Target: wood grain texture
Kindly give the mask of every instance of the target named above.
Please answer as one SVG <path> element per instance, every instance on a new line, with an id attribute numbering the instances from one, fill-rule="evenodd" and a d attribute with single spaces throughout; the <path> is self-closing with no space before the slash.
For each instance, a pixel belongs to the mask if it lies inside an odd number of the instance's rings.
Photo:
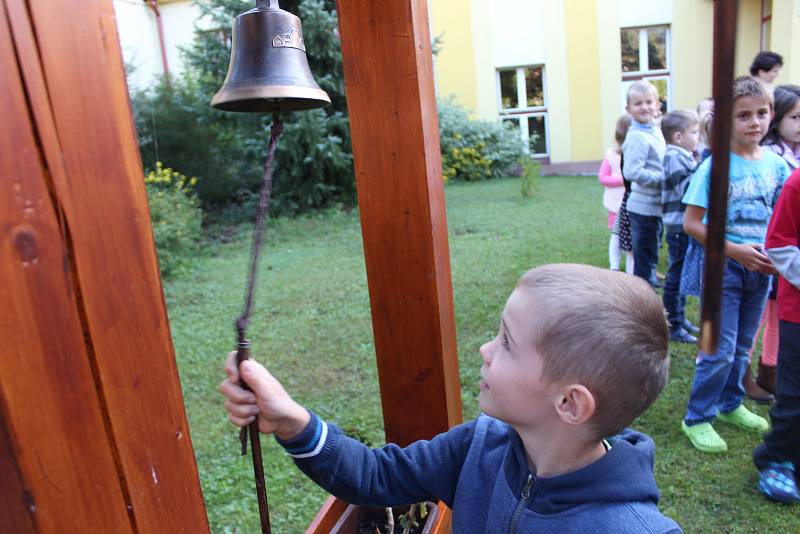
<path id="1" fill-rule="evenodd" d="M 711 146 L 711 181 L 709 197 L 704 276 L 701 321 L 700 349 L 707 354 L 713 354 L 717 350 L 720 332 L 722 281 L 724 268 L 727 260 L 725 254 L 726 217 L 728 197 L 730 154 L 730 142 L 732 129 L 734 68 L 736 47 L 736 32 L 738 13 L 738 0 L 730 0 L 726 2 L 714 2 L 713 51 L 713 78 L 712 95 L 714 102 L 715 119 L 712 125 Z"/>
<path id="2" fill-rule="evenodd" d="M 25 486 L 11 439 L 9 428 L 10 421 L 4 407 L 0 405 L 0 532 L 12 532 L 16 534 L 30 534 L 35 533 L 36 529 L 33 516 L 34 512 L 30 507 L 32 496 Z M 0 404 L 2 403 L 2 396 L 0 396 Z"/>
<path id="3" fill-rule="evenodd" d="M 0 135 L 0 286 L 0 334 L 4 350 L 0 360 L 0 434 L 0 472 L 0 511 L 0 532 L 131 532 L 131 527 L 101 409 L 84 337 L 67 248 L 47 183 L 47 177 L 20 74 L 19 61 L 36 61 L 36 50 L 15 48 L 6 3 L 0 2 L 0 92 L 0 116 L 4 117 Z M 25 20 L 25 11 L 16 12 Z"/>
<path id="4" fill-rule="evenodd" d="M 462 420 L 448 243 L 427 8 L 426 0 L 375 2 L 367 0 L 339 0 L 338 7 L 347 96 L 381 394 L 387 441 L 404 445 L 422 438 L 430 438 Z"/>
<path id="5" fill-rule="evenodd" d="M 30 2 L 6 0 L 11 14 L 28 12 L 35 32 L 27 32 L 13 20 L 16 41 L 28 44 L 40 63 L 22 61 L 22 70 L 45 160 L 51 174 L 54 195 L 63 211 L 63 224 L 69 235 L 75 284 L 80 300 L 86 342 L 97 379 L 98 395 L 105 414 L 107 435 L 116 451 L 136 527 L 139 532 L 209 532 L 208 525 L 188 428 L 160 282 L 137 143 L 134 130 L 111 0 L 89 0 L 78 2 Z"/>

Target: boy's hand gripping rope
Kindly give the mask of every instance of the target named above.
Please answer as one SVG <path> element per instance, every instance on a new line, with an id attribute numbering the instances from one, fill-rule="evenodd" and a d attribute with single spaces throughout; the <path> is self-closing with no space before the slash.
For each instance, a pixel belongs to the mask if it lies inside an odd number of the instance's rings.
<path id="1" fill-rule="evenodd" d="M 269 214 L 269 203 L 272 186 L 272 167 L 278 139 L 283 130 L 283 124 L 279 117 L 279 113 L 274 111 L 270 140 L 257 210 L 255 227 L 252 241 L 244 309 L 236 321 L 237 339 L 237 366 L 250 357 L 250 342 L 246 335 L 246 330 L 249 324 L 254 300 L 254 296 L 259 260 L 264 238 L 264 230 Z M 246 455 L 248 435 L 250 441 L 262 533 L 270 534 L 271 530 L 258 426 L 257 420 L 240 429 L 241 454 Z M 245 389 L 250 390 L 249 386 L 240 379 L 240 385 Z"/>

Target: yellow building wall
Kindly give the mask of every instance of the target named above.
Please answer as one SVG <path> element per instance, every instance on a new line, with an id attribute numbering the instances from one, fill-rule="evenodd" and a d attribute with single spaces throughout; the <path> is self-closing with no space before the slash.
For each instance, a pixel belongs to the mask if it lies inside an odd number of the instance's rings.
<path id="1" fill-rule="evenodd" d="M 784 65 L 777 79 L 775 84 L 786 84 L 791 83 L 800 84 L 800 0 L 773 0 L 772 13 L 770 49 L 782 55 L 784 59 Z"/>
<path id="2" fill-rule="evenodd" d="M 620 33 L 618 19 L 618 0 L 597 0 L 597 43 L 599 74 L 599 98 L 598 103 L 601 120 L 600 142 L 602 150 L 614 145 L 614 132 L 617 120 L 623 111 L 620 105 L 620 86 L 622 74 L 620 58 L 621 54 Z M 596 156 L 587 159 L 601 159 L 604 152 L 601 150 Z"/>
<path id="3" fill-rule="evenodd" d="M 550 142 L 550 161 L 555 162 L 563 162 L 574 161 L 572 134 L 572 114 L 577 111 L 571 109 L 571 91 L 576 88 L 570 81 L 568 62 L 566 34 L 565 8 L 562 2 L 545 1 L 542 13 L 544 20 L 546 51 L 546 68 L 548 103 L 548 119 Z"/>
<path id="4" fill-rule="evenodd" d="M 552 162 L 597 160 L 613 142 L 614 125 L 621 112 L 620 101 L 621 68 L 619 35 L 622 0 L 545 0 L 538 12 L 542 22 L 548 103 L 550 158 Z M 479 119 L 497 120 L 497 90 L 492 37 L 487 30 L 499 7 L 490 0 L 431 0 L 432 35 L 443 34 L 443 48 L 436 62 L 437 83 L 440 96 L 452 94 Z M 713 0 L 672 0 L 670 25 L 671 37 L 671 72 L 672 108 L 677 109 L 695 109 L 699 99 L 711 96 L 712 84 Z M 800 83 L 800 0 L 773 0 L 773 16 L 770 48 L 784 55 L 784 67 L 777 83 Z M 736 42 L 737 54 L 734 67 L 737 76 L 747 74 L 753 58 L 760 49 L 761 31 L 761 0 L 741 0 Z"/>
<path id="5" fill-rule="evenodd" d="M 473 0 L 432 0 L 430 14 L 433 37 L 442 36 L 441 50 L 435 60 L 438 96 L 457 95 L 458 102 L 474 114 L 478 106 L 475 52 L 473 42 L 472 9 Z"/>
<path id="6" fill-rule="evenodd" d="M 740 76 L 749 75 L 749 68 L 755 55 L 760 51 L 761 29 L 761 0 L 740 0 L 736 44 L 736 58 L 734 76 Z"/>
<path id="7" fill-rule="evenodd" d="M 497 95 L 495 67 L 493 63 L 493 43 L 485 35 L 485 29 L 491 25 L 493 15 L 490 7 L 492 0 L 471 0 L 471 22 L 475 68 L 476 100 L 476 117 L 483 120 L 496 120 L 498 115 L 497 104 Z"/>
<path id="8" fill-rule="evenodd" d="M 570 126 L 571 132 L 572 160 L 579 161 L 600 159 L 603 153 L 602 114 L 598 112 L 600 108 L 600 78 L 598 24 L 598 11 L 597 0 L 583 0 L 564 3 L 564 13 L 566 21 L 565 31 L 567 44 L 567 64 L 569 87 Z"/>
<path id="9" fill-rule="evenodd" d="M 673 19 L 671 31 L 672 59 L 671 73 L 672 77 L 672 99 L 673 109 L 696 109 L 697 104 L 702 98 L 712 97 L 712 57 L 713 35 L 711 29 L 713 25 L 713 3 L 709 1 L 687 0 L 673 0 Z"/>

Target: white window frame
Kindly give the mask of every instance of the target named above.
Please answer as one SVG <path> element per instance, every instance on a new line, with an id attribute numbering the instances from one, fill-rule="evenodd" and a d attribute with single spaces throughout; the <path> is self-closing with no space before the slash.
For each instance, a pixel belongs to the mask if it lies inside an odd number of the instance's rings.
<path id="1" fill-rule="evenodd" d="M 761 14 L 760 37 L 760 51 L 769 50 L 772 30 L 772 22 L 773 0 L 761 0 Z"/>
<path id="2" fill-rule="evenodd" d="M 516 120 L 520 130 L 520 136 L 524 144 L 525 150 L 529 153 L 529 138 L 528 117 L 544 117 L 546 153 L 530 154 L 532 158 L 548 158 L 550 154 L 549 115 L 548 111 L 547 72 L 544 64 L 532 64 L 515 67 L 504 67 L 496 69 L 496 93 L 498 114 L 500 121 Z M 542 76 L 543 106 L 527 106 L 527 96 L 526 81 L 524 72 L 526 68 L 541 68 Z M 515 71 L 516 75 L 517 95 L 517 107 L 503 109 L 502 104 L 501 77 L 500 72 Z"/>
<path id="3" fill-rule="evenodd" d="M 639 71 L 623 71 L 623 79 L 648 76 L 666 75 L 670 74 L 672 64 L 671 47 L 671 29 L 670 25 L 653 25 L 655 26 L 633 27 L 620 28 L 620 37 L 623 30 L 638 30 L 639 34 Z M 649 69 L 649 56 L 648 54 L 649 44 L 647 35 L 648 29 L 665 28 L 666 69 Z M 621 65 L 621 56 L 620 58 L 620 67 Z"/>
<path id="4" fill-rule="evenodd" d="M 622 71 L 622 96 L 623 110 L 627 103 L 626 99 L 627 87 L 631 83 L 638 80 L 665 80 L 667 85 L 667 94 L 665 95 L 667 100 L 667 111 L 672 110 L 672 96 L 673 90 L 671 76 L 672 59 L 671 50 L 671 26 L 662 24 L 650 26 L 620 28 L 620 37 L 623 30 L 639 30 L 639 71 Z M 649 44 L 647 36 L 647 31 L 656 28 L 665 28 L 666 69 L 649 69 Z M 620 69 L 622 66 L 622 59 L 620 56 Z"/>

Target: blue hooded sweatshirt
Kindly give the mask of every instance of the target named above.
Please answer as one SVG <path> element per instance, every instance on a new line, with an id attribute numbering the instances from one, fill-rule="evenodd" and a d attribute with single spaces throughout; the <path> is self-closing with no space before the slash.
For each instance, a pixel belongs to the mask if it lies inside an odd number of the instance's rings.
<path id="1" fill-rule="evenodd" d="M 298 467 L 325 490 L 350 503 L 369 506 L 392 506 L 439 499 L 453 509 L 453 533 L 458 534 L 590 533 L 603 534 L 681 533 L 679 526 L 657 510 L 659 494 L 653 474 L 654 442 L 643 434 L 629 430 L 609 440 L 610 448 L 602 458 L 573 472 L 553 477 L 538 477 L 528 466 L 524 449 L 518 434 L 506 423 L 484 415 L 440 434 L 429 441 L 420 440 L 404 448 L 391 444 L 374 450 L 344 435 L 337 427 L 326 423 L 312 413 L 310 422 L 300 435 L 289 441 L 277 440 L 293 456 Z"/>

